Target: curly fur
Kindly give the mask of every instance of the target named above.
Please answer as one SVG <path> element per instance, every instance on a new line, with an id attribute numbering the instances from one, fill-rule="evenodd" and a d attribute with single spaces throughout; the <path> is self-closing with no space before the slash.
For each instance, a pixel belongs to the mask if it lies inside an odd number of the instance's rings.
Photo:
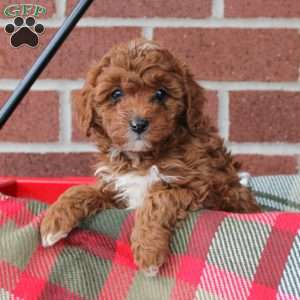
<path id="1" fill-rule="evenodd" d="M 48 246 L 67 235 L 82 219 L 98 211 L 113 207 L 123 208 L 137 207 L 135 224 L 132 235 L 132 248 L 136 264 L 142 269 L 151 271 L 152 276 L 165 261 L 169 252 L 169 245 L 172 233 L 178 221 L 183 220 L 189 211 L 204 208 L 237 212 L 258 212 L 259 208 L 249 190 L 240 184 L 238 174 L 239 166 L 225 148 L 222 140 L 203 112 L 204 98 L 202 88 L 196 83 L 187 67 L 176 59 L 169 51 L 152 42 L 141 40 L 135 40 L 112 49 L 89 71 L 86 82 L 79 96 L 75 100 L 80 126 L 87 135 L 92 135 L 100 150 L 97 168 L 98 183 L 94 186 L 84 186 L 74 187 L 64 193 L 48 210 L 41 227 L 43 245 Z M 131 131 L 128 124 L 136 116 L 149 120 L 150 125 L 146 132 L 139 136 Z M 167 92 L 167 99 L 162 103 L 158 103 L 153 96 L 158 88 L 164 88 Z M 111 94 L 115 88 L 121 88 L 125 93 L 117 103 L 112 101 Z"/>

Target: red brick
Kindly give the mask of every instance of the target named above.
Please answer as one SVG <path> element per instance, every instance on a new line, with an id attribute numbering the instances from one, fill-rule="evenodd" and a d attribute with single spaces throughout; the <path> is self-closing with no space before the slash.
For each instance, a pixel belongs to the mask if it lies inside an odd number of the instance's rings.
<path id="1" fill-rule="evenodd" d="M 296 17 L 300 17 L 300 4 L 299 0 L 252 0 L 225 0 L 224 4 L 225 8 L 225 16 L 228 17 L 251 18 L 260 17 L 278 17 L 287 18 Z"/>
<path id="2" fill-rule="evenodd" d="M 214 91 L 205 91 L 205 94 L 204 94 L 207 100 L 207 102 L 204 108 L 205 113 L 208 115 L 211 121 L 213 126 L 218 127 L 218 117 L 219 105 L 217 95 L 218 94 Z"/>
<path id="3" fill-rule="evenodd" d="M 2 16 L 5 18 L 7 17 L 5 16 L 4 15 L 4 10 L 8 5 L 17 4 L 37 4 L 42 6 L 46 8 L 47 9 L 47 13 L 46 16 L 44 16 L 40 15 L 39 18 L 46 18 L 53 17 L 56 12 L 55 1 L 43 0 L 30 1 L 28 0 L 3 0 L 2 2 L 1 0 L 0 6 L 1 18 Z"/>
<path id="4" fill-rule="evenodd" d="M 0 158 L 0 176 L 19 176 L 42 177 L 78 176 L 93 176 L 93 166 L 96 162 L 96 156 L 92 153 L 71 153 L 65 154 L 61 153 L 53 154 L 45 154 L 5 153 L 1 153 Z"/>
<path id="5" fill-rule="evenodd" d="M 127 0 L 129 1 L 114 0 L 116 1 L 95 1 L 89 9 L 86 16 L 99 17 L 135 17 L 139 18 L 144 17 L 160 17 L 203 18 L 211 16 L 212 6 L 212 0 L 204 0 L 200 1 L 194 0 L 187 0 L 183 1 L 177 0 L 162 1 L 164 0 L 144 1 Z M 74 0 L 68 0 L 68 14 L 74 5 L 78 1 Z"/>
<path id="6" fill-rule="evenodd" d="M 294 92 L 260 91 L 244 91 L 242 92 L 234 92 L 230 93 L 230 140 L 238 142 L 280 142 L 299 143 L 300 141 L 300 92 Z"/>
<path id="7" fill-rule="evenodd" d="M 242 170 L 249 172 L 252 176 L 267 175 L 276 175 L 283 174 L 281 175 L 292 174 L 297 174 L 297 161 L 296 157 L 292 156 L 275 156 L 253 155 L 236 155 L 234 158 L 242 163 Z"/>
<path id="8" fill-rule="evenodd" d="M 154 33 L 154 38 L 170 49 L 190 66 L 197 78 L 203 80 L 221 80 L 229 81 L 233 80 L 242 81 L 293 81 L 298 80 L 298 70 L 300 59 L 300 37 L 297 30 L 281 29 L 232 29 L 228 28 L 222 29 L 218 28 L 214 29 L 188 28 L 158 28 Z"/>
<path id="9" fill-rule="evenodd" d="M 0 142 L 54 142 L 59 140 L 59 105 L 58 94 L 54 92 L 30 92 L 25 98 L 0 132 Z M 0 95 L 0 105 L 2 106 L 9 96 L 11 92 L 2 92 Z"/>
<path id="10" fill-rule="evenodd" d="M 115 28 L 76 28 L 71 34 L 41 76 L 41 78 L 54 78 L 73 79 L 84 78 L 87 71 L 92 62 L 100 59 L 106 51 L 115 44 L 141 36 L 141 30 L 136 28 Z M 41 36 L 39 46 L 33 49 L 28 47 L 14 48 L 10 47 L 9 36 L 2 30 L 0 30 L 0 78 L 18 78 L 23 76 L 41 52 L 55 31 L 54 29 L 46 28 L 45 34 Z M 13 62 L 13 67 L 9 67 L 11 62 Z"/>

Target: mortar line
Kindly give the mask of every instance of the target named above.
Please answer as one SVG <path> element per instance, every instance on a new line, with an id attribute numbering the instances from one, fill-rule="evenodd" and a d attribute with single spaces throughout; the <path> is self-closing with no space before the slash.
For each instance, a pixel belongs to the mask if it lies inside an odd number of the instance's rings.
<path id="1" fill-rule="evenodd" d="M 144 27 L 142 30 L 142 35 L 145 39 L 152 40 L 153 40 L 154 30 L 154 28 L 152 27 Z"/>
<path id="2" fill-rule="evenodd" d="M 217 18 L 224 18 L 224 0 L 213 0 L 212 3 L 212 17 Z"/>
<path id="3" fill-rule="evenodd" d="M 229 95 L 228 91 L 224 91 L 220 90 L 217 93 L 219 105 L 218 116 L 218 123 L 219 133 L 226 142 L 229 138 L 229 128 L 230 124 L 229 109 Z"/>
<path id="4" fill-rule="evenodd" d="M 71 95 L 70 91 L 61 91 L 59 92 L 60 98 L 60 119 L 59 117 L 60 124 L 59 129 L 60 127 L 59 137 L 60 137 L 59 141 L 63 144 L 67 144 L 71 143 L 72 135 L 72 119 L 71 108 L 70 99 Z"/>
<path id="5" fill-rule="evenodd" d="M 226 82 L 224 81 L 207 81 L 201 80 L 197 82 L 207 90 L 237 91 L 253 90 L 254 91 L 300 91 L 300 82 L 259 82 L 251 81 L 253 82 L 235 81 Z M 40 79 L 33 85 L 32 90 L 46 90 L 55 91 L 74 90 L 82 88 L 84 83 L 84 79 L 79 79 L 74 80 L 70 79 Z M 6 90 L 10 91 L 15 89 L 20 80 L 17 79 L 0 79 L 0 90 Z"/>
<path id="6" fill-rule="evenodd" d="M 80 143 L 76 142 L 72 143 L 49 143 L 45 144 L 39 143 L 4 143 L 0 143 L 0 153 L 66 153 L 93 152 L 97 151 L 97 147 L 90 143 Z M 273 156 L 300 156 L 300 143 L 296 144 L 280 143 L 241 143 L 227 142 L 226 145 L 232 152 L 234 154 L 260 155 Z"/>
<path id="7" fill-rule="evenodd" d="M 227 146 L 233 153 L 234 154 L 242 154 L 273 155 L 287 156 L 292 155 L 299 155 L 300 153 L 300 143 L 296 144 L 280 143 L 241 143 L 229 142 L 225 144 L 227 145 Z"/>
<path id="8" fill-rule="evenodd" d="M 71 153 L 92 152 L 97 152 L 97 148 L 93 145 L 88 143 L 64 143 L 59 142 L 57 143 L 48 143 L 44 144 L 40 143 L 0 143 L 0 153 Z"/>
<path id="9" fill-rule="evenodd" d="M 273 29 L 300 29 L 300 18 L 242 18 L 244 19 L 236 18 L 219 18 L 213 17 L 201 19 L 179 18 L 120 18 L 98 17 L 85 17 L 80 20 L 77 26 L 84 28 L 87 27 L 142 27 L 140 28 L 149 27 L 157 27 L 158 23 L 160 28 L 235 28 L 239 28 L 260 29 L 264 28 Z M 64 17 L 56 17 L 48 19 L 38 19 L 47 28 L 59 28 L 64 20 Z M 0 21 L 0 27 L 4 27 L 10 19 L 1 18 Z"/>
<path id="10" fill-rule="evenodd" d="M 68 80 L 62 79 L 64 80 L 58 79 L 40 79 L 42 80 L 37 80 L 33 86 L 32 86 L 31 90 L 35 90 L 37 91 L 41 90 L 52 91 L 59 91 L 74 90 L 79 89 L 83 86 L 84 82 L 84 80 Z M 19 82 L 19 80 L 17 79 L 0 79 L 0 90 L 6 90 L 10 91 L 15 89 Z"/>
<path id="11" fill-rule="evenodd" d="M 56 15 L 56 19 L 60 19 L 65 17 L 66 7 L 67 1 L 65 0 L 55 0 L 55 4 L 56 12 L 55 17 Z"/>
<path id="12" fill-rule="evenodd" d="M 256 81 L 248 82 L 232 81 L 228 82 L 222 81 L 198 81 L 198 83 L 206 89 L 210 90 L 214 90 L 233 91 L 243 91 L 247 90 L 262 91 L 300 91 L 300 82 L 294 81 L 296 82 L 254 82 Z"/>

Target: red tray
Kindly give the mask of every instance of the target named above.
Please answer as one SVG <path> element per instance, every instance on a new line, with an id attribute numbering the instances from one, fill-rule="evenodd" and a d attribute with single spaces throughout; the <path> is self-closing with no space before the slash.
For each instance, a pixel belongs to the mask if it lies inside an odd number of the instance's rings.
<path id="1" fill-rule="evenodd" d="M 75 185 L 85 184 L 89 184 L 94 183 L 96 179 L 91 177 L 79 177 L 57 178 L 34 178 L 12 177 L 0 177 L 0 192 L 9 195 L 16 197 L 33 198 L 45 203 L 50 204 L 54 202 L 58 197 L 62 193 L 68 188 Z"/>

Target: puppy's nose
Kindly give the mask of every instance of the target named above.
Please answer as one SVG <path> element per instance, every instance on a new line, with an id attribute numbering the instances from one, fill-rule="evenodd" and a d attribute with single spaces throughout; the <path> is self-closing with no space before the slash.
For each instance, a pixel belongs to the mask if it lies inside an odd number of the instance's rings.
<path id="1" fill-rule="evenodd" d="M 149 121 L 145 119 L 141 118 L 136 118 L 132 120 L 131 120 L 129 124 L 132 131 L 138 134 L 144 133 L 143 132 L 147 129 L 149 125 Z"/>

